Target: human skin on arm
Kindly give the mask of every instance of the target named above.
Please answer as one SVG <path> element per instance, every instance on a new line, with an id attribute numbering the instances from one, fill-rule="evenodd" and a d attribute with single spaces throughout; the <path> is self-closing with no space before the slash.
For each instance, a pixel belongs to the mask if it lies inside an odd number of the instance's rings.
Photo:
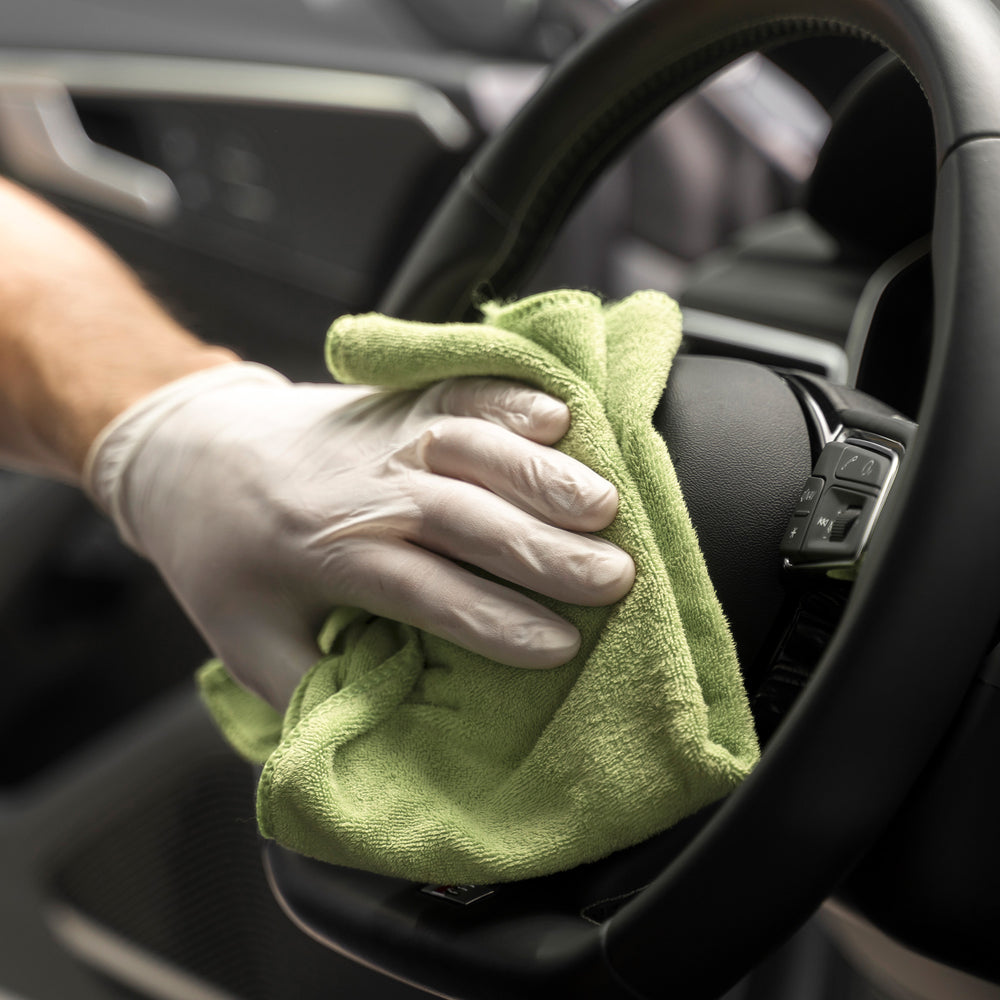
<path id="1" fill-rule="evenodd" d="M 599 606 L 622 598 L 632 585 L 635 568 L 626 553 L 590 534 L 607 526 L 618 511 L 615 488 L 594 472 L 550 447 L 569 429 L 566 405 L 528 386 L 493 379 L 451 379 L 418 392 L 390 392 L 358 386 L 294 385 L 273 370 L 242 363 L 232 351 L 203 344 L 182 328 L 148 296 L 132 273 L 98 240 L 48 206 L 7 182 L 0 184 L 0 461 L 83 485 L 114 521 L 126 542 L 153 562 L 195 624 L 238 681 L 280 709 L 318 653 L 314 637 L 330 608 L 346 604 L 417 626 L 511 666 L 545 668 L 567 662 L 580 647 L 577 629 L 527 595 L 496 579 L 566 602 Z M 471 563 L 498 578 L 487 579 L 458 564 Z"/>
<path id="2" fill-rule="evenodd" d="M 183 329 L 146 293 L 132 272 L 97 239 L 52 207 L 7 180 L 0 178 L 0 461 L 79 484 L 87 450 L 99 431 L 128 406 L 158 387 L 194 371 L 239 360 L 231 351 L 202 343 Z"/>

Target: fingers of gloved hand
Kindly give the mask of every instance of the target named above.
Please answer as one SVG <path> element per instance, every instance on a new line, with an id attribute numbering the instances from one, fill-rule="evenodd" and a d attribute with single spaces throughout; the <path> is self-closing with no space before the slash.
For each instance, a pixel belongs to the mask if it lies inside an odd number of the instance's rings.
<path id="1" fill-rule="evenodd" d="M 541 391 L 517 382 L 499 379 L 470 377 L 448 379 L 427 390 L 432 397 L 427 401 L 443 414 L 455 416 L 476 418 L 498 424 L 523 437 L 545 444 L 553 444 L 564 436 L 570 425 L 570 412 L 565 403 Z"/>
<path id="2" fill-rule="evenodd" d="M 477 420 L 458 418 L 438 421 L 425 430 L 419 441 L 422 461 L 429 470 L 440 475 L 477 484 L 511 502 L 523 510 L 530 511 L 561 527 L 577 531 L 596 531 L 608 527 L 618 511 L 618 495 L 615 487 L 581 462 L 551 448 L 513 434 L 501 427 Z"/>
<path id="3" fill-rule="evenodd" d="M 607 541 L 546 524 L 486 490 L 461 481 L 436 477 L 426 488 L 421 506 L 422 518 L 413 540 L 423 547 L 476 566 L 510 582 L 567 603 L 596 606 L 609 604 L 624 597 L 634 582 L 635 566 L 628 554 Z"/>
<path id="4" fill-rule="evenodd" d="M 569 661 L 579 649 L 580 635 L 574 626 L 524 595 L 466 571 L 445 558 L 401 541 L 359 540 L 344 550 L 336 581 L 332 581 L 337 600 L 422 629 L 489 658 L 511 666 L 527 668 L 550 668 Z M 349 594 L 344 594 L 344 570 L 349 574 Z"/>

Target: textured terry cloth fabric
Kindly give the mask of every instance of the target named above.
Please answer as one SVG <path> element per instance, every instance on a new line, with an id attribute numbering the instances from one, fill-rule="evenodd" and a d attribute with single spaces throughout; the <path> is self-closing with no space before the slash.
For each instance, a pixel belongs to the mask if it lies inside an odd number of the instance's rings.
<path id="1" fill-rule="evenodd" d="M 416 324 L 375 315 L 340 318 L 329 331 L 328 364 L 340 381 L 413 389 L 446 377 L 492 375 L 524 380 L 568 402 L 573 426 L 559 446 L 615 483 L 621 497 L 618 518 L 603 535 L 632 554 L 638 571 L 633 591 L 611 608 L 584 608 L 543 601 L 579 626 L 584 642 L 571 663 L 546 672 L 501 666 L 413 628 L 344 607 L 333 612 L 320 637 L 325 654 L 298 687 L 284 718 L 233 683 L 218 662 L 201 673 L 202 692 L 222 729 L 240 753 L 264 765 L 257 793 L 261 832 L 291 849 L 330 862 L 426 882 L 482 884 L 542 875 L 588 862 L 647 838 L 730 791 L 749 772 L 759 752 L 728 626 L 713 591 L 667 450 L 651 421 L 681 337 L 677 304 L 657 292 L 642 292 L 608 308 L 588 293 L 561 290 L 507 305 L 486 305 L 484 324 Z"/>

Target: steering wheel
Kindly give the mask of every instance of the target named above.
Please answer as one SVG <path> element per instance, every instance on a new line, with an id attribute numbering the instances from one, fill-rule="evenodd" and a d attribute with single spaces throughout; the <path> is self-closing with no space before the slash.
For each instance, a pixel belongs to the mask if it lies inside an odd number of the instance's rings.
<path id="1" fill-rule="evenodd" d="M 935 310 L 932 354 L 915 436 L 880 516 L 839 626 L 808 686 L 769 744 L 756 771 L 677 850 L 685 830 L 639 850 L 642 864 L 663 870 L 610 916 L 579 912 L 576 885 L 593 875 L 570 873 L 500 892 L 484 906 L 450 907 L 402 882 L 318 865 L 272 847 L 267 862 L 278 896 L 303 928 L 345 954 L 439 995 L 466 998 L 543 997 L 556 992 L 577 997 L 717 997 L 803 922 L 854 866 L 890 821 L 940 741 L 992 643 L 1000 604 L 1000 519 L 996 514 L 1000 460 L 992 451 L 1000 437 L 1000 282 L 996 273 L 1000 254 L 1000 12 L 986 0 L 643 0 L 619 16 L 554 71 L 512 124 L 486 146 L 462 176 L 411 253 L 382 306 L 407 318 L 439 321 L 460 318 L 481 294 L 510 294 L 590 182 L 658 112 L 737 56 L 775 43 L 827 33 L 874 37 L 899 56 L 921 85 L 933 112 L 938 172 L 933 242 Z"/>

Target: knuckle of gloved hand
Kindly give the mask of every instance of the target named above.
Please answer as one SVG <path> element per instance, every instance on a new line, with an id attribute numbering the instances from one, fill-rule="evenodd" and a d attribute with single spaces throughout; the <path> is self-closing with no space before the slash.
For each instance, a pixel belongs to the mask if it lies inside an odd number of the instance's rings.
<path id="1" fill-rule="evenodd" d="M 322 516 L 318 510 L 307 489 L 290 477 L 286 477 L 262 494 L 257 505 L 266 520 L 274 537 L 286 540 L 297 539 L 310 532 L 316 524 L 322 520 Z"/>
<path id="2" fill-rule="evenodd" d="M 419 596 L 419 591 L 411 589 L 426 585 L 419 572 L 413 572 L 410 564 L 400 568 L 384 538 L 365 535 L 358 535 L 340 539 L 324 547 L 321 563 L 318 567 L 318 577 L 323 594 L 334 604 L 363 608 L 371 612 L 407 621 L 407 613 Z"/>
<path id="3" fill-rule="evenodd" d="M 421 401 L 425 409 L 442 415 L 457 416 L 471 415 L 477 404 L 478 385 L 486 380 L 475 377 L 453 377 L 431 385 L 422 394 Z"/>
<path id="4" fill-rule="evenodd" d="M 410 441 L 400 447 L 395 453 L 392 464 L 397 469 L 409 467 L 427 470 L 436 466 L 442 455 L 449 447 L 453 434 L 453 418 L 441 417 L 425 424 Z"/>
<path id="5" fill-rule="evenodd" d="M 547 506 L 561 507 L 568 510 L 565 492 L 565 484 L 559 482 L 556 477 L 557 469 L 554 468 L 549 456 L 539 451 L 529 452 L 516 452 L 511 454 L 506 464 L 505 472 L 507 481 L 516 493 L 526 497 L 537 497 L 544 501 Z"/>
<path id="6" fill-rule="evenodd" d="M 432 629 L 462 644 L 467 644 L 470 640 L 494 644 L 498 642 L 508 646 L 515 645 L 522 634 L 521 629 L 528 616 L 516 606 L 513 593 L 503 588 L 488 589 L 473 585 L 450 586 L 439 594 L 439 599 L 432 610 L 433 624 Z"/>
<path id="7" fill-rule="evenodd" d="M 598 604 L 621 599 L 631 588 L 635 578 L 635 566 L 630 556 L 622 550 L 611 544 L 593 539 L 586 551 L 582 551 L 577 559 L 568 560 L 568 565 L 575 570 L 577 578 L 587 594 Z"/>
<path id="8" fill-rule="evenodd" d="M 535 439 L 551 444 L 561 439 L 568 432 L 571 421 L 570 410 L 564 402 L 550 395 L 529 389 L 531 406 L 528 419 Z"/>
<path id="9" fill-rule="evenodd" d="M 476 397 L 475 415 L 486 417 L 494 421 L 500 422 L 512 429 L 528 429 L 531 425 L 531 415 L 533 407 L 533 398 L 537 393 L 525 386 L 516 383 L 498 380 L 483 380 L 477 388 Z"/>
<path id="10" fill-rule="evenodd" d="M 422 491 L 405 532 L 410 539 L 431 548 L 452 551 L 457 541 L 466 546 L 465 554 L 470 560 L 476 555 L 464 533 L 455 531 L 456 513 L 464 519 L 475 515 L 467 500 L 454 497 L 451 490 L 445 487 Z"/>
<path id="11" fill-rule="evenodd" d="M 382 580 L 378 562 L 374 557 L 375 547 L 371 540 L 365 537 L 352 536 L 324 545 L 318 568 L 318 575 L 331 599 L 350 605 L 363 606 L 365 594 L 373 581 L 377 590 Z"/>
<path id="12" fill-rule="evenodd" d="M 447 624 L 457 615 L 461 600 L 460 591 L 457 597 L 451 593 L 447 580 L 439 565 L 431 558 L 411 560 L 405 572 L 401 573 L 390 582 L 386 594 L 392 606 L 389 611 L 390 617 L 397 617 L 439 634 L 445 634 Z"/>
<path id="13" fill-rule="evenodd" d="M 616 518 L 619 505 L 619 497 L 617 489 L 613 484 L 591 472 L 584 483 L 578 483 L 575 487 L 578 506 L 576 510 L 580 520 L 582 530 L 594 531 L 606 527 Z"/>
<path id="14" fill-rule="evenodd" d="M 418 419 L 423 419 L 430 415 L 447 412 L 447 401 L 452 391 L 451 386 L 453 379 L 446 379 L 414 391 L 410 404 L 411 415 Z"/>
<path id="15" fill-rule="evenodd" d="M 494 399 L 498 388 L 504 384 L 496 379 L 478 376 L 453 377 L 439 383 L 439 405 L 442 412 L 456 416 L 478 416 L 484 409 L 493 408 L 495 404 Z"/>
<path id="16" fill-rule="evenodd" d="M 506 658 L 512 665 L 531 668 L 545 668 L 557 666 L 569 660 L 578 652 L 581 642 L 580 633 L 565 620 L 538 617 L 516 619 L 509 622 L 503 632 L 503 641 L 512 654 Z"/>
<path id="17" fill-rule="evenodd" d="M 615 486 L 581 464 L 564 456 L 546 455 L 523 469 L 522 488 L 545 496 L 551 508 L 563 512 L 564 526 L 583 531 L 596 531 L 607 527 L 615 518 L 618 508 L 618 494 Z"/>
<path id="18" fill-rule="evenodd" d="M 555 443 L 564 436 L 570 426 L 570 411 L 564 402 L 532 386 L 508 379 L 485 377 L 465 377 L 446 380 L 429 390 L 428 400 L 434 399 L 439 412 L 455 416 L 484 420 L 502 427 L 522 437 L 547 444 Z"/>
<path id="19" fill-rule="evenodd" d="M 547 443 L 553 443 L 564 436 L 570 426 L 570 411 L 564 402 L 540 390 L 527 385 L 514 382 L 495 381 L 483 389 L 481 407 L 482 414 L 495 422 L 500 423 L 522 436 Z"/>

